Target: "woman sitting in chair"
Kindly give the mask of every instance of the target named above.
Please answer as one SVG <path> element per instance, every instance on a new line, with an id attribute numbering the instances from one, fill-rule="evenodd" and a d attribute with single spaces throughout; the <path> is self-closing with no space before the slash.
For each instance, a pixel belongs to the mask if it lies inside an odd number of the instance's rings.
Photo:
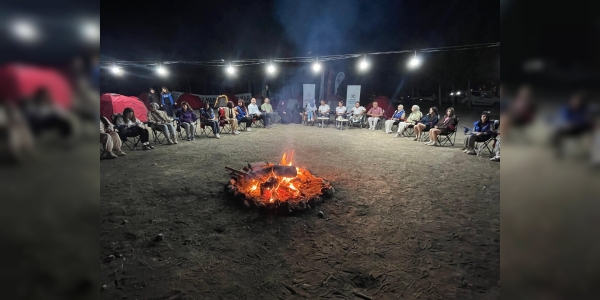
<path id="1" fill-rule="evenodd" d="M 197 117 L 191 108 L 188 102 L 184 101 L 181 104 L 181 109 L 177 111 L 177 116 L 179 119 L 180 124 L 185 130 L 187 134 L 186 140 L 190 141 L 195 140 L 196 130 L 196 123 Z"/>
<path id="2" fill-rule="evenodd" d="M 151 128 L 155 130 L 161 131 L 165 136 L 169 144 L 167 145 L 178 144 L 174 126 L 173 125 L 171 119 L 167 116 L 166 112 L 158 109 L 159 105 L 157 103 L 153 103 L 150 105 L 150 109 L 147 114 L 148 122 L 152 123 L 151 124 Z"/>
<path id="3" fill-rule="evenodd" d="M 244 131 L 252 131 L 250 127 L 251 127 L 252 123 L 252 118 L 248 116 L 248 111 L 245 105 L 244 100 L 240 99 L 238 101 L 238 106 L 235 107 L 236 112 L 237 112 L 236 116 L 238 124 L 238 125 L 244 123 L 246 124 L 246 130 Z"/>
<path id="4" fill-rule="evenodd" d="M 405 117 L 405 112 L 403 108 L 403 105 L 400 104 L 390 120 L 386 120 L 385 123 L 385 133 L 388 134 L 392 133 L 391 129 L 394 124 L 398 124 L 403 121 L 404 121 Z"/>
<path id="5" fill-rule="evenodd" d="M 315 117 L 315 112 L 317 109 L 314 98 L 313 101 L 312 99 L 308 105 L 307 105 L 305 110 L 307 125 L 310 124 L 314 126 L 316 118 Z"/>
<path id="6" fill-rule="evenodd" d="M 232 134 L 236 135 L 240 133 L 237 129 L 238 129 L 238 125 L 237 112 L 232 101 L 228 101 L 230 102 L 227 102 L 227 106 L 223 108 L 224 114 L 224 121 L 230 122 L 228 123 L 231 124 L 232 131 Z"/>
<path id="7" fill-rule="evenodd" d="M 468 128 L 465 128 L 465 133 L 467 135 L 464 141 L 464 145 L 462 149 L 464 153 L 471 155 L 475 155 L 476 151 L 474 150 L 474 146 L 476 142 L 482 142 L 486 141 L 492 137 L 494 133 L 492 126 L 493 122 L 490 121 L 489 112 L 486 111 L 481 114 L 480 120 L 474 123 L 473 131 L 469 132 Z"/>
<path id="8" fill-rule="evenodd" d="M 100 142 L 103 146 L 105 153 L 105 158 L 115 158 L 118 156 L 124 156 L 126 155 L 121 149 L 122 142 L 119 136 L 115 131 L 112 124 L 104 116 L 100 116 Z"/>
<path id="9" fill-rule="evenodd" d="M 220 139 L 219 128 L 219 122 L 218 117 L 215 116 L 214 113 L 213 109 L 210 108 L 210 104 L 207 102 L 205 102 L 204 107 L 201 111 L 201 122 L 206 125 L 211 126 L 212 129 L 214 134 L 217 139 Z"/>
<path id="10" fill-rule="evenodd" d="M 429 113 L 422 118 L 419 122 L 419 123 L 414 126 L 415 138 L 413 141 L 417 141 L 420 140 L 423 133 L 430 130 L 438 121 L 438 110 L 436 106 L 430 108 Z"/>
<path id="11" fill-rule="evenodd" d="M 119 135 L 122 141 L 127 140 L 127 137 L 134 137 L 139 136 L 141 141 L 143 150 L 149 150 L 155 148 L 149 144 L 149 132 L 144 125 L 140 120 L 136 118 L 134 112 L 132 108 L 127 107 L 124 110 L 122 115 L 117 116 L 116 120 L 116 124 L 119 131 Z"/>
<path id="12" fill-rule="evenodd" d="M 423 116 L 418 105 L 413 105 L 411 109 L 412 112 L 409 116 L 405 121 L 400 122 L 399 121 L 397 134 L 393 137 L 395 138 L 404 136 L 404 131 L 411 126 L 415 126 L 421 120 Z"/>
<path id="13" fill-rule="evenodd" d="M 430 141 L 424 144 L 431 146 L 439 146 L 438 139 L 438 135 L 446 135 L 451 132 L 456 130 L 455 126 L 457 125 L 457 122 L 454 108 L 451 107 L 447 109 L 445 117 L 443 119 L 439 119 L 438 123 L 433 128 L 429 130 L 429 135 Z"/>

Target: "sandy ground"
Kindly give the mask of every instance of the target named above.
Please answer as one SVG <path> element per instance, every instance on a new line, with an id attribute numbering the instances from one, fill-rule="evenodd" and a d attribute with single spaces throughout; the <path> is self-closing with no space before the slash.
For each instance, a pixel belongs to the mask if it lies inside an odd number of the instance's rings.
<path id="1" fill-rule="evenodd" d="M 367 299 L 498 299 L 500 288 L 500 164 L 460 152 L 464 135 L 459 134 L 454 147 L 430 147 L 406 138 L 396 139 L 380 130 L 352 129 L 342 131 L 297 125 L 279 125 L 271 129 L 260 128 L 234 136 L 225 133 L 220 140 L 204 136 L 192 142 L 184 141 L 172 146 L 158 145 L 151 151 L 127 151 L 127 157 L 101 161 L 100 262 L 101 299 L 313 299 L 320 298 Z M 240 168 L 248 162 L 261 161 L 277 162 L 288 149 L 295 149 L 295 163 L 332 182 L 336 190 L 335 197 L 314 209 L 289 216 L 266 216 L 230 203 L 223 194 L 223 185 L 229 178 L 224 165 Z M 317 216 L 318 210 L 324 211 L 325 219 Z M 153 241 L 160 233 L 163 241 Z"/>

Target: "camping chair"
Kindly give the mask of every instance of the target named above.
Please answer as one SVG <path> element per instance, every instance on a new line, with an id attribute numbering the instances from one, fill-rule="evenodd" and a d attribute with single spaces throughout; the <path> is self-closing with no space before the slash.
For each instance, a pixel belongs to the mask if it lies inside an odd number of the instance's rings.
<path id="1" fill-rule="evenodd" d="M 213 132 L 212 126 L 208 124 L 208 120 L 203 116 L 200 116 L 199 121 L 200 119 L 200 128 L 201 130 L 200 135 L 204 134 L 205 135 L 208 137 L 210 136 L 210 132 L 212 132 L 213 136 L 216 136 L 216 134 L 217 133 Z"/>
<path id="2" fill-rule="evenodd" d="M 182 125 L 181 127 L 181 122 L 179 118 L 177 116 L 174 120 L 176 126 L 176 130 L 178 133 L 179 138 L 182 140 L 184 139 L 183 133 L 185 130 L 185 129 Z M 197 128 L 198 126 L 198 120 L 200 119 L 195 119 L 197 120 L 193 122 L 192 125 Z M 181 108 L 177 108 L 176 113 L 179 113 L 181 110 Z M 195 136 L 197 137 L 197 133 Z M 186 134 L 187 136 L 187 131 Z"/>
<path id="3" fill-rule="evenodd" d="M 154 143 L 157 144 L 162 144 L 166 139 L 166 137 L 163 132 L 155 127 L 153 122 L 145 122 L 145 124 L 149 126 L 152 130 L 152 132 L 154 136 Z"/>
<path id="4" fill-rule="evenodd" d="M 495 155 L 493 151 L 493 150 L 497 141 L 497 132 L 500 123 L 499 120 L 494 120 L 492 126 L 492 130 L 493 132 L 491 136 L 488 140 L 481 142 L 476 142 L 474 148 L 477 154 L 477 156 L 481 156 L 485 150 L 487 150 L 490 157 L 496 156 Z M 492 143 L 491 148 L 490 147 L 490 143 Z"/>
<path id="5" fill-rule="evenodd" d="M 262 126 L 263 128 L 265 127 L 264 122 L 264 120 L 265 116 L 263 112 L 261 112 L 262 119 L 256 119 L 254 116 L 253 118 L 251 127 L 255 127 Z"/>
<path id="6" fill-rule="evenodd" d="M 375 125 L 375 129 L 378 130 L 384 128 L 383 124 L 384 124 L 387 119 L 387 117 L 385 115 L 385 110 L 382 110 L 382 116 L 380 117 Z"/>
<path id="7" fill-rule="evenodd" d="M 456 137 L 456 126 L 458 126 L 459 120 L 457 116 L 456 119 L 455 130 L 450 130 L 446 133 L 441 133 L 437 136 L 438 142 L 441 146 L 445 146 L 448 142 L 452 146 L 454 146 Z M 441 141 L 440 137 L 442 137 Z"/>
<path id="8" fill-rule="evenodd" d="M 221 106 L 219 109 L 219 125 L 221 129 L 220 131 L 223 133 L 231 133 L 232 131 L 232 127 L 229 121 L 226 121 L 224 109 Z"/>
<path id="9" fill-rule="evenodd" d="M 139 144 L 140 140 L 139 136 L 124 136 L 118 135 L 121 139 L 123 144 L 125 145 L 132 151 L 136 149 L 138 144 Z M 117 124 L 117 118 L 120 117 L 122 118 L 122 114 L 113 114 L 111 117 L 113 124 Z"/>

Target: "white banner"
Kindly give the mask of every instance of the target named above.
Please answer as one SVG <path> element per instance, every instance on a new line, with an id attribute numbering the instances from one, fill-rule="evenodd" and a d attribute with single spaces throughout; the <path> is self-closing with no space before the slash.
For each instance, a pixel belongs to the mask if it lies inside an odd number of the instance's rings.
<path id="1" fill-rule="evenodd" d="M 304 107 L 310 103 L 311 101 L 315 99 L 315 84 L 303 84 L 303 102 L 302 107 Z"/>
<path id="2" fill-rule="evenodd" d="M 348 85 L 347 88 L 347 93 L 346 106 L 348 110 L 352 109 L 354 107 L 356 102 L 360 102 L 360 94 L 361 86 L 359 85 Z"/>
<path id="3" fill-rule="evenodd" d="M 235 96 L 239 99 L 243 99 L 245 103 L 246 102 L 250 102 L 250 101 L 252 97 L 251 93 L 244 93 L 242 94 L 235 94 Z"/>
<path id="4" fill-rule="evenodd" d="M 188 94 L 200 97 L 201 98 L 203 102 L 207 102 L 214 103 L 219 95 L 204 95 L 188 93 L 178 92 L 171 92 L 173 98 L 175 102 L 176 102 L 179 97 L 183 94 Z M 238 99 L 242 99 L 246 102 L 250 102 L 251 97 L 252 99 L 251 93 L 244 93 L 240 94 L 235 94 L 235 95 Z"/>
<path id="5" fill-rule="evenodd" d="M 338 88 L 345 77 L 345 73 L 341 72 L 337 74 L 335 82 L 335 90 L 334 95 L 337 95 L 337 92 Z"/>

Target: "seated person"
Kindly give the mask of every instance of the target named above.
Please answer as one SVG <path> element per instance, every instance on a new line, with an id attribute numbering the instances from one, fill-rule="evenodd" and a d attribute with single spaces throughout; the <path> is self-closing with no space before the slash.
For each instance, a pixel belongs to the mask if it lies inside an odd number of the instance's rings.
<path id="1" fill-rule="evenodd" d="M 438 123 L 434 127 L 429 130 L 429 135 L 430 141 L 424 144 L 432 146 L 439 146 L 438 139 L 438 135 L 446 135 L 456 130 L 457 121 L 454 108 L 451 107 L 447 109 L 445 117 L 441 119 L 439 119 Z"/>
<path id="2" fill-rule="evenodd" d="M 141 141 L 143 150 L 150 150 L 155 148 L 149 144 L 149 132 L 141 121 L 135 117 L 135 114 L 132 108 L 127 107 L 124 110 L 122 115 L 118 115 L 116 119 L 116 123 L 118 131 L 119 136 L 122 141 L 126 141 L 128 137 L 134 137 L 139 136 Z"/>
<path id="3" fill-rule="evenodd" d="M 232 134 L 236 135 L 241 133 L 237 130 L 238 126 L 237 111 L 234 107 L 234 103 L 232 101 L 228 101 L 226 107 L 223 108 L 224 114 L 224 119 L 222 119 L 230 124 L 231 124 L 232 130 Z"/>
<path id="4" fill-rule="evenodd" d="M 359 123 L 362 122 L 362 119 L 365 113 L 366 113 L 366 109 L 362 106 L 361 106 L 359 102 L 356 102 L 354 106 L 350 111 L 349 116 L 349 122 L 355 123 Z"/>
<path id="5" fill-rule="evenodd" d="M 210 104 L 207 102 L 205 102 L 204 107 L 200 112 L 201 116 L 201 121 L 202 123 L 211 127 L 214 134 L 217 139 L 220 139 L 219 128 L 219 121 L 217 116 L 215 116 L 213 109 L 210 108 Z"/>
<path id="6" fill-rule="evenodd" d="M 256 103 L 256 99 L 254 98 L 251 99 L 251 103 L 252 104 L 248 105 L 248 111 L 249 117 L 255 120 L 259 120 L 263 119 L 263 115 L 261 111 L 259 109 Z M 265 126 L 266 128 L 266 123 Z"/>
<path id="7" fill-rule="evenodd" d="M 147 114 L 148 121 L 152 129 L 162 132 L 165 136 L 168 142 L 168 145 L 177 144 L 177 139 L 174 127 L 171 120 L 167 115 L 166 111 L 159 110 L 159 105 L 156 103 L 152 103 L 149 110 Z"/>
<path id="8" fill-rule="evenodd" d="M 343 105 L 343 101 L 338 101 L 338 105 L 336 108 L 336 119 L 344 119 L 345 116 L 347 112 L 347 108 Z M 340 128 L 341 125 L 335 126 L 339 128 Z"/>
<path id="9" fill-rule="evenodd" d="M 327 104 L 326 104 L 325 100 L 320 100 L 321 104 L 318 109 L 317 116 L 320 117 L 325 117 L 329 118 L 330 112 L 330 106 Z M 329 120 L 326 121 L 329 122 Z M 320 124 L 319 126 L 321 126 Z"/>
<path id="10" fill-rule="evenodd" d="M 374 100 L 372 108 L 367 112 L 369 127 L 370 130 L 375 130 L 375 127 L 378 122 L 383 115 L 383 108 L 379 107 L 377 102 L 375 101 Z"/>
<path id="11" fill-rule="evenodd" d="M 465 128 L 465 132 L 467 135 L 465 138 L 463 147 L 461 150 L 466 153 L 470 155 L 475 155 L 476 151 L 474 150 L 474 146 L 476 142 L 483 142 L 493 137 L 494 132 L 492 127 L 494 123 L 490 121 L 490 116 L 489 112 L 483 112 L 479 120 L 474 123 L 473 131 L 469 132 L 468 128 Z"/>
<path id="12" fill-rule="evenodd" d="M 411 113 L 408 118 L 404 121 L 399 122 L 397 134 L 393 137 L 395 138 L 404 136 L 404 132 L 406 129 L 416 125 L 422 118 L 422 114 L 420 111 L 420 107 L 417 105 L 413 105 L 411 109 Z"/>
<path id="13" fill-rule="evenodd" d="M 493 154 L 494 152 L 494 157 L 490 158 L 491 161 L 494 161 L 499 162 L 500 160 L 500 137 L 497 137 L 496 144 L 494 147 Z"/>
<path id="14" fill-rule="evenodd" d="M 299 103 L 297 103 L 293 106 L 291 116 L 291 122 L 294 123 L 298 124 L 302 124 L 303 109 Z"/>
<path id="15" fill-rule="evenodd" d="M 305 111 L 307 124 L 311 124 L 314 125 L 316 119 L 315 112 L 317 109 L 314 98 L 312 99 L 308 105 L 306 107 Z"/>
<path id="16" fill-rule="evenodd" d="M 289 111 L 288 111 L 286 103 L 282 100 L 277 106 L 277 110 L 281 119 L 282 124 L 289 124 L 291 121 L 291 116 Z"/>
<path id="17" fill-rule="evenodd" d="M 196 130 L 196 123 L 197 117 L 191 108 L 189 104 L 184 100 L 181 104 L 181 110 L 177 110 L 177 116 L 181 125 L 185 128 L 187 135 L 186 139 L 189 141 L 195 140 Z"/>
<path id="18" fill-rule="evenodd" d="M 419 122 L 419 123 L 414 126 L 415 138 L 413 141 L 417 141 L 421 139 L 423 132 L 429 131 L 438 121 L 438 110 L 436 106 L 430 108 L 429 113 L 422 118 Z"/>
<path id="19" fill-rule="evenodd" d="M 264 101 L 265 102 L 261 105 L 261 109 L 264 114 L 264 122 L 265 128 L 271 128 L 272 119 L 274 115 L 274 113 L 269 98 L 265 98 Z"/>
<path id="20" fill-rule="evenodd" d="M 385 133 L 387 134 L 392 133 L 391 129 L 393 125 L 398 124 L 403 121 L 404 121 L 405 117 L 405 112 L 403 108 L 403 105 L 400 104 L 390 120 L 386 120 L 385 123 Z"/>
<path id="21" fill-rule="evenodd" d="M 248 116 L 248 111 L 245 105 L 244 100 L 240 99 L 238 101 L 238 106 L 234 107 L 237 113 L 236 117 L 238 122 L 238 125 L 242 123 L 246 123 L 245 131 L 249 131 L 248 132 L 252 131 L 250 127 L 251 127 L 252 123 L 252 118 Z"/>
<path id="22" fill-rule="evenodd" d="M 593 126 L 583 93 L 579 93 L 572 96 L 568 104 L 562 107 L 558 119 L 558 123 L 553 132 L 550 140 L 551 144 L 556 150 L 556 155 L 560 157 L 563 153 L 562 141 L 566 138 L 573 137 L 578 137 L 593 130 Z"/>
<path id="23" fill-rule="evenodd" d="M 0 145 L 6 145 L 7 152 L 0 153 L 0 162 L 18 162 L 25 161 L 27 158 L 35 155 L 34 146 L 34 138 L 29 126 L 26 121 L 21 111 L 11 102 L 0 102 Z"/>
<path id="24" fill-rule="evenodd" d="M 123 156 L 127 155 L 121 150 L 122 143 L 120 138 L 114 130 L 113 124 L 111 124 L 106 117 L 100 116 L 100 141 L 105 151 L 105 158 L 117 158 L 117 156 Z"/>

